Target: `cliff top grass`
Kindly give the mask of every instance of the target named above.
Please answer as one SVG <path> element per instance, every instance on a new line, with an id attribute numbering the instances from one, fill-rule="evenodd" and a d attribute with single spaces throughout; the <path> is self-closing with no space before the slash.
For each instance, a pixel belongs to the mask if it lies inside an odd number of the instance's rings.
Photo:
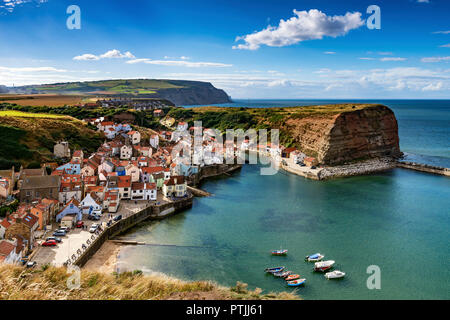
<path id="1" fill-rule="evenodd" d="M 93 152 L 100 146 L 104 139 L 104 135 L 94 130 L 81 121 L 72 117 L 62 115 L 39 113 L 28 113 L 17 111 L 7 110 L 9 111 L 0 111 L 0 135 L 2 139 L 0 146 L 0 169 L 9 168 L 13 165 L 17 168 L 21 164 L 26 167 L 32 164 L 35 166 L 40 164 L 43 161 L 48 161 L 53 159 L 53 148 L 55 143 L 60 140 L 68 141 L 72 150 L 81 149 L 87 152 Z"/>
<path id="2" fill-rule="evenodd" d="M 33 113 L 23 112 L 15 110 L 6 110 L 4 111 L 0 111 L 0 117 L 9 117 L 30 118 L 34 118 L 55 119 L 64 119 L 72 121 L 80 121 L 69 116 L 51 114 L 39 113 Z"/>
<path id="3" fill-rule="evenodd" d="M 212 282 L 204 281 L 187 282 L 159 275 L 143 275 L 141 271 L 126 272 L 118 274 L 111 274 L 82 270 L 79 289 L 68 289 L 67 280 L 75 274 L 67 272 L 66 268 L 62 267 L 43 266 L 35 269 L 24 269 L 23 267 L 2 265 L 0 269 L 0 300 L 134 300 L 148 300 L 185 299 L 194 300 L 198 299 L 217 300 L 241 299 L 258 300 L 268 299 L 295 300 L 300 299 L 296 294 L 284 292 L 263 294 L 260 289 L 248 290 L 247 285 L 238 282 L 236 286 L 231 288 L 222 287 Z"/>
<path id="4" fill-rule="evenodd" d="M 256 114 L 275 113 L 287 115 L 303 114 L 308 115 L 331 115 L 338 114 L 344 112 L 355 111 L 379 105 L 379 104 L 344 103 L 343 103 L 341 104 L 315 105 L 309 106 L 276 107 L 264 108 L 255 108 L 233 107 L 234 108 L 224 107 L 208 106 L 202 107 L 192 108 L 193 111 L 197 113 L 212 112 L 223 112 L 225 111 L 230 112 L 241 111 L 245 111 Z"/>

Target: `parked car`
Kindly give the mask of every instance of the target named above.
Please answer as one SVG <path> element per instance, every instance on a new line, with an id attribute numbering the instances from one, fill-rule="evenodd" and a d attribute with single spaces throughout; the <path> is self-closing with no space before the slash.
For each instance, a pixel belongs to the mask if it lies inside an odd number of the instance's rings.
<path id="1" fill-rule="evenodd" d="M 89 215 L 88 218 L 89 220 L 93 220 L 96 221 L 100 220 L 100 217 L 97 215 Z"/>
<path id="2" fill-rule="evenodd" d="M 76 224 L 76 228 L 82 228 L 84 226 L 84 222 L 80 220 L 80 222 L 79 220 Z"/>
<path id="3" fill-rule="evenodd" d="M 122 219 L 122 215 L 118 215 L 113 218 L 114 221 L 118 221 Z"/>
<path id="4" fill-rule="evenodd" d="M 92 224 L 89 230 L 89 232 L 93 233 L 96 232 L 99 226 L 98 224 Z"/>
<path id="5" fill-rule="evenodd" d="M 70 230 L 70 228 L 66 227 L 61 227 L 57 230 L 61 230 L 65 232 L 66 233 L 68 233 Z"/>
<path id="6" fill-rule="evenodd" d="M 48 237 L 47 236 L 46 241 L 53 240 L 59 243 L 63 240 L 62 239 L 58 237 Z"/>
<path id="7" fill-rule="evenodd" d="M 316 169 L 316 166 L 311 166 L 311 169 Z"/>
<path id="8" fill-rule="evenodd" d="M 56 246 L 57 244 L 57 242 L 53 240 L 49 240 L 44 242 L 43 241 L 42 246 Z"/>
<path id="9" fill-rule="evenodd" d="M 26 267 L 29 268 L 33 268 L 36 264 L 36 262 L 34 261 L 30 261 L 26 263 Z"/>
<path id="10" fill-rule="evenodd" d="M 52 235 L 58 237 L 67 235 L 66 234 L 64 231 L 60 230 L 56 230 Z"/>

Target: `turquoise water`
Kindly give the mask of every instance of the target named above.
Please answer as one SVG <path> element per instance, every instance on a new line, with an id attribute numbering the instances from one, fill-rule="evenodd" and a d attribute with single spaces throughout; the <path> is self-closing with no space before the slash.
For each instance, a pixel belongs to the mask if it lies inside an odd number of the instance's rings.
<path id="1" fill-rule="evenodd" d="M 307 278 L 307 284 L 297 291 L 304 299 L 449 299 L 450 277 L 449 258 L 450 178 L 399 169 L 380 174 L 321 182 L 313 181 L 282 172 L 272 176 L 261 176 L 257 165 L 247 165 L 231 177 L 207 180 L 201 187 L 215 195 L 208 198 L 196 198 L 191 209 L 163 221 L 143 224 L 128 234 L 128 238 L 146 242 L 145 246 L 128 247 L 122 250 L 119 261 L 121 269 L 140 269 L 147 272 L 161 272 L 186 280 L 213 280 L 224 285 L 233 285 L 238 281 L 247 282 L 250 288 L 260 287 L 265 291 L 292 291 L 280 280 L 264 274 L 263 268 L 281 265 Z M 396 112 L 402 134 L 416 131 L 420 125 L 423 132 L 400 146 L 412 154 L 436 161 L 448 161 L 448 109 L 406 112 L 407 106 L 390 107 Z M 327 281 L 322 274 L 312 272 L 312 264 L 303 261 L 305 255 L 321 251 L 328 259 L 336 260 L 336 268 L 348 274 L 343 280 Z M 381 290 L 370 290 L 366 288 L 367 268 L 372 264 L 381 268 Z M 268 252 L 281 247 L 289 249 L 288 257 L 272 257 Z M 437 137 L 435 141 L 430 138 L 434 133 Z"/>

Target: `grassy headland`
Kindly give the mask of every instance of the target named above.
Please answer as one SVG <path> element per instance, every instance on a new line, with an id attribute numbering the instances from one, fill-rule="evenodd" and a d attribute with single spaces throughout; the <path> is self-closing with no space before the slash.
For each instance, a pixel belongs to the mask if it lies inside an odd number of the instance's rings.
<path id="1" fill-rule="evenodd" d="M 248 290 L 246 284 L 238 283 L 235 287 L 229 288 L 219 286 L 215 283 L 204 281 L 187 282 L 158 275 L 143 275 L 141 271 L 108 274 L 99 272 L 82 270 L 81 274 L 80 289 L 68 289 L 67 282 L 71 275 L 65 268 L 46 266 L 36 269 L 25 269 L 20 266 L 0 266 L 0 300 L 86 300 L 137 300 L 194 299 L 222 300 L 231 299 L 249 299 L 253 300 L 268 299 L 280 299 L 287 300 L 300 299 L 296 294 L 284 292 L 263 294 L 259 288 L 253 291 Z"/>

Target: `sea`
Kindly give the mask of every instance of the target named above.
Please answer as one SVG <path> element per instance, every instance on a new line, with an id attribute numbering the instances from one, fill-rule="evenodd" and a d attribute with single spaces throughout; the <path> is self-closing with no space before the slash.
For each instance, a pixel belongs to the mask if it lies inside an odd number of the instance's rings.
<path id="1" fill-rule="evenodd" d="M 285 291 L 294 292 L 304 299 L 450 299 L 450 178 L 398 168 L 382 173 L 323 181 L 314 181 L 282 171 L 270 176 L 260 174 L 262 165 L 245 165 L 229 177 L 214 178 L 204 181 L 200 187 L 214 195 L 206 198 L 195 198 L 192 208 L 162 221 L 141 224 L 125 235 L 126 239 L 146 242 L 141 246 L 127 246 L 121 250 L 118 261 L 119 270 L 141 270 L 147 273 L 160 273 L 184 280 L 211 280 L 226 286 L 235 286 L 237 281 L 247 283 L 250 290 L 260 288 L 264 293 Z M 399 126 L 400 146 L 406 160 L 446 167 L 450 167 L 450 100 L 236 100 L 232 103 L 220 105 L 227 107 L 280 107 L 355 102 L 381 103 L 394 110 Z M 313 263 L 304 261 L 305 256 L 314 253 L 325 254 L 325 260 L 335 260 L 334 270 L 341 270 L 347 274 L 343 279 L 327 280 L 324 275 L 313 271 Z M 264 268 L 281 266 L 307 279 L 304 286 L 296 288 L 288 287 L 284 280 L 265 274 Z M 281 248 L 289 249 L 286 257 L 272 256 L 269 251 Z"/>

